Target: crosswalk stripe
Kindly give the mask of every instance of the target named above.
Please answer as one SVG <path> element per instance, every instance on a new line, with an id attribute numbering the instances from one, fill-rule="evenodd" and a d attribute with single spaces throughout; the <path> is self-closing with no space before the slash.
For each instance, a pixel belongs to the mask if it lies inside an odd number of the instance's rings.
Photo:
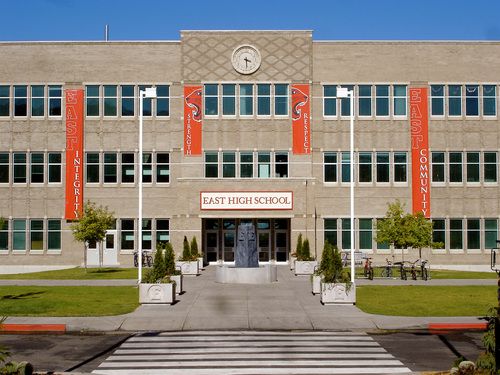
<path id="1" fill-rule="evenodd" d="M 412 372 L 367 334 L 352 332 L 229 332 L 208 332 L 167 332 L 156 334 L 145 334 L 128 339 L 93 372 L 94 374 L 113 375 L 171 374 L 208 375 L 230 375 L 257 374 L 261 375 L 284 374 L 296 375 L 313 374 L 386 374 L 407 373 Z"/>

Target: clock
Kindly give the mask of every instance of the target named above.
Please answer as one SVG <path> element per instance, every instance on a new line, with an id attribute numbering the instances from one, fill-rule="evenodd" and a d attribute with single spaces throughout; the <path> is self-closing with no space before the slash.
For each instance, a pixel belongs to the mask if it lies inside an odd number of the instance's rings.
<path id="1" fill-rule="evenodd" d="M 238 73 L 247 75 L 253 73 L 259 69 L 261 62 L 261 57 L 259 51 L 255 47 L 248 45 L 243 45 L 238 47 L 233 51 L 231 60 L 234 68 Z"/>

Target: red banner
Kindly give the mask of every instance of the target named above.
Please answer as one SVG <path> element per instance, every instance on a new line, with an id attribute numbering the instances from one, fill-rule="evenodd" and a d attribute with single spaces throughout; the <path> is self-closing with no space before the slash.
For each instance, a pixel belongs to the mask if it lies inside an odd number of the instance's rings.
<path id="1" fill-rule="evenodd" d="M 426 218 L 430 218 L 431 207 L 430 204 L 430 180 L 428 134 L 428 95 L 427 88 L 410 88 L 409 92 L 410 98 L 410 117 L 411 139 L 412 167 L 412 191 L 413 213 L 422 212 Z"/>
<path id="2" fill-rule="evenodd" d="M 202 155 L 202 86 L 185 86 L 184 89 L 184 155 L 188 156 L 195 155 Z"/>
<path id="3" fill-rule="evenodd" d="M 74 220 L 81 216 L 83 208 L 83 137 L 84 133 L 83 118 L 83 104 L 84 96 L 82 88 L 81 89 L 65 90 L 66 104 L 66 177 L 65 218 L 68 220 Z"/>
<path id="4" fill-rule="evenodd" d="M 311 154 L 310 126 L 310 98 L 309 93 L 310 89 L 308 84 L 296 84 L 291 86 L 292 100 L 292 127 L 293 149 L 293 154 Z"/>

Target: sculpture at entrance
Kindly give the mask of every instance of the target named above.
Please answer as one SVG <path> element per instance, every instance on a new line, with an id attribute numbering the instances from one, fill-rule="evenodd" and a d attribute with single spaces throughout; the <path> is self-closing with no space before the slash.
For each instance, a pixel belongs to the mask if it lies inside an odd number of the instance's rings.
<path id="1" fill-rule="evenodd" d="M 237 242 L 235 258 L 235 267 L 240 268 L 246 268 L 259 267 L 258 257 L 255 228 L 252 223 L 243 223 L 238 226 L 237 237 Z"/>

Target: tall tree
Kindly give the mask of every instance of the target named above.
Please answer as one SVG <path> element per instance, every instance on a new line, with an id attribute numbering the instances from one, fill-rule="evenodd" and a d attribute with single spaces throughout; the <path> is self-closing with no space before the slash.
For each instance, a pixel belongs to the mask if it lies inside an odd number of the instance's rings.
<path id="1" fill-rule="evenodd" d="M 87 201 L 84 205 L 83 214 L 78 221 L 72 224 L 71 227 L 75 240 L 84 244 L 84 261 L 85 269 L 87 269 L 87 245 L 90 243 L 94 243 L 99 244 L 100 248 L 102 247 L 102 241 L 104 240 L 107 230 L 113 227 L 115 219 L 114 214 L 107 209 L 109 208 L 101 206 L 97 207 L 94 202 Z M 99 264 L 102 264 L 101 256 L 99 253 Z"/>

